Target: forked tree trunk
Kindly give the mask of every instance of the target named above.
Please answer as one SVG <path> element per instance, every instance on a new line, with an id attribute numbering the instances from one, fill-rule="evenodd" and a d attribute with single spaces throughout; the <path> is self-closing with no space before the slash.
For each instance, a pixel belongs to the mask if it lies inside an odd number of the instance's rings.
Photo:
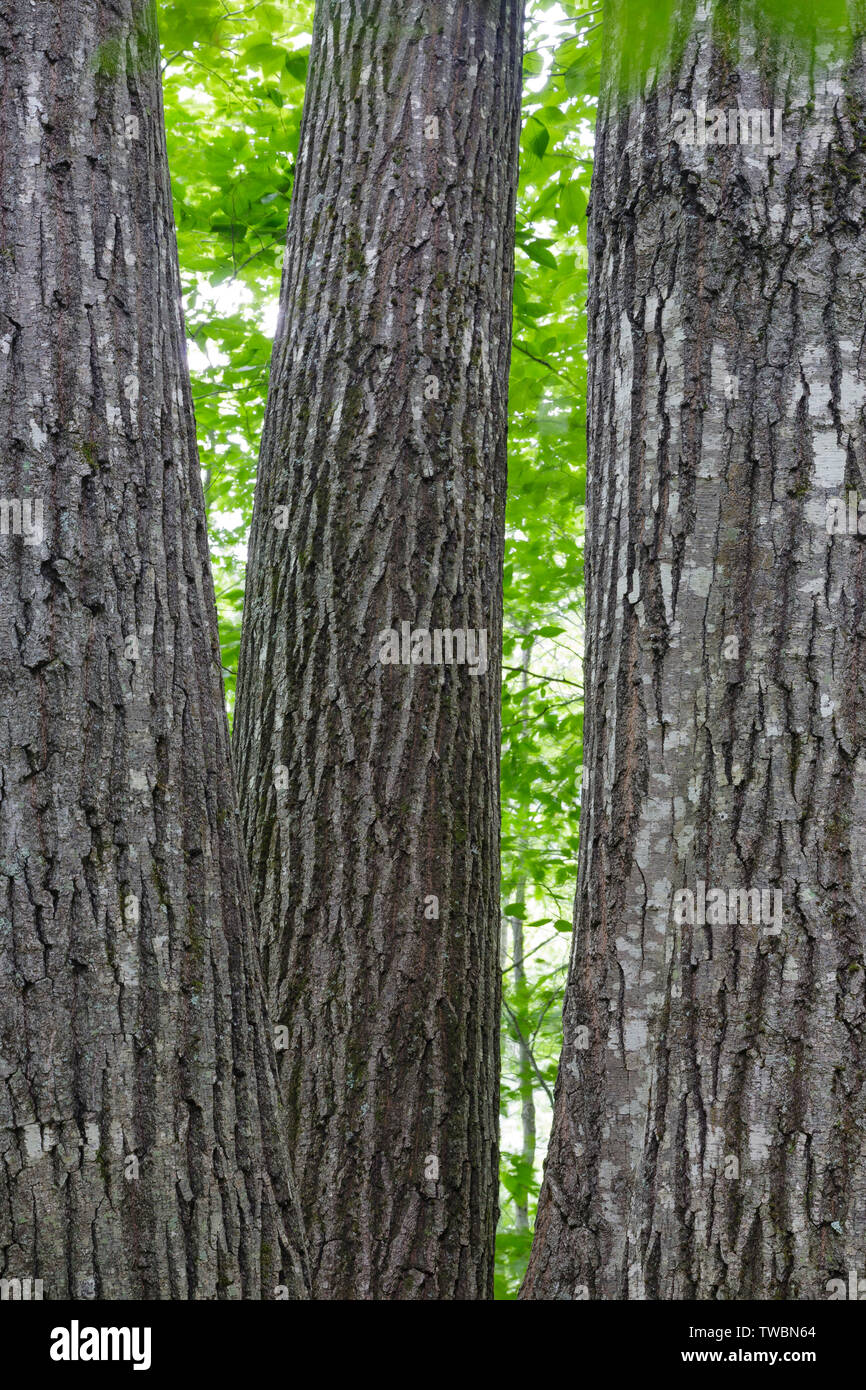
<path id="1" fill-rule="evenodd" d="M 490 1296 L 497 1195 L 499 853 L 498 767 L 502 556 L 514 213 L 521 84 L 522 0 L 461 0 L 446 6 L 366 0 L 320 0 L 317 9 L 250 550 L 235 732 L 240 793 L 274 1019 L 287 1029 L 282 1064 L 292 1149 L 318 1297 L 435 1299 Z M 486 661 L 435 665 L 433 629 L 486 637 Z M 430 652 L 418 637 L 413 650 L 432 664 L 401 664 L 402 624 L 431 633 Z"/>
<path id="2" fill-rule="evenodd" d="M 849 66 L 815 54 L 811 90 L 789 51 L 781 51 L 775 78 L 760 78 L 755 38 L 743 27 L 736 66 L 713 43 L 713 23 L 683 7 L 690 37 L 676 74 L 618 112 L 608 89 L 600 114 L 591 219 L 587 736 L 576 923 L 553 1132 L 524 1298 L 817 1299 L 839 1295 L 831 1280 L 866 1274 L 866 972 L 866 552 L 861 535 L 827 533 L 828 501 L 866 492 L 866 358 L 864 352 L 866 118 L 863 49 Z M 671 137 L 702 99 L 708 108 L 784 109 L 780 146 L 677 144 Z M 758 901 L 733 890 L 769 890 L 756 920 Z"/>
<path id="3" fill-rule="evenodd" d="M 4 0 L 0 10 L 0 497 L 0 765 L 0 1277 L 43 1281 L 42 1297 L 189 1299 L 304 1295 L 304 1263 L 231 778 L 216 622 L 186 358 L 163 123 L 154 12 L 151 4 Z"/>

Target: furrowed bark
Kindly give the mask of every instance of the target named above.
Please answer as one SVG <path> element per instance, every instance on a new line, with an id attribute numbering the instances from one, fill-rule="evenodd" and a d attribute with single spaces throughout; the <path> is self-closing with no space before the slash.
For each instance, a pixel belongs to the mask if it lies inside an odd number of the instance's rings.
<path id="1" fill-rule="evenodd" d="M 0 595 L 0 1278 L 43 1281 L 43 1298 L 189 1299 L 304 1296 L 306 1275 L 232 781 L 215 612 L 188 375 L 163 123 L 154 7 L 76 0 L 58 5 L 2 0 L 0 12 Z"/>
<path id="2" fill-rule="evenodd" d="M 234 736 L 242 807 L 273 1016 L 287 1030 L 281 1060 L 293 1155 L 318 1297 L 426 1299 L 490 1297 L 497 1191 L 499 856 L 498 772 L 501 606 L 507 393 L 523 17 L 521 0 L 462 0 L 435 7 L 370 0 L 322 0 L 317 10 L 252 531 Z M 383 664 L 381 633 L 413 629 L 486 632 L 487 664 L 394 664 Z"/>
<path id="3" fill-rule="evenodd" d="M 828 500 L 866 492 L 866 359 L 864 355 L 866 98 L 862 44 L 849 64 L 814 53 L 810 83 L 784 51 L 777 62 L 743 26 L 737 64 L 725 58 L 710 16 L 684 7 L 688 44 L 677 70 L 620 111 L 608 91 L 600 109 L 591 223 L 587 734 L 576 922 L 553 1131 L 524 1298 L 819 1299 L 837 1295 L 831 1281 L 866 1274 L 866 1183 L 864 1062 L 866 907 L 866 554 L 862 535 L 827 533 Z M 783 108 L 781 148 L 677 143 L 670 134 L 675 111 Z M 726 920 L 699 921 L 699 884 L 726 893 Z M 739 890 L 781 890 L 781 914 L 740 904 Z"/>

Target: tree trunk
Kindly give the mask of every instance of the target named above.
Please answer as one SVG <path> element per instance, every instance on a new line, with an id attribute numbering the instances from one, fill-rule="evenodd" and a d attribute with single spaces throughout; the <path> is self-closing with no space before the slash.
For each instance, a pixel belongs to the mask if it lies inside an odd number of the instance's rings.
<path id="1" fill-rule="evenodd" d="M 304 1295 L 304 1262 L 233 789 L 193 413 L 190 396 L 162 115 L 156 26 L 153 5 L 71 0 L 61 6 L 5 0 L 0 11 L 0 434 L 3 440 L 0 629 L 0 1159 L 0 1275 L 43 1280 L 45 1298 L 198 1299 Z"/>
<path id="2" fill-rule="evenodd" d="M 320 0 L 317 10 L 251 539 L 235 730 L 240 793 L 274 1019 L 287 1030 L 281 1060 L 293 1158 L 309 1240 L 315 1294 L 320 1297 L 435 1299 L 490 1297 L 497 1198 L 499 854 L 498 772 L 502 558 L 514 212 L 521 91 L 522 0 L 466 0 L 438 9 L 435 27 L 420 0 L 397 6 L 381 0 Z M 461 653 L 433 630 L 462 631 L 465 663 L 436 664 Z M 403 626 L 429 637 L 402 650 Z"/>
<path id="3" fill-rule="evenodd" d="M 600 108 L 591 226 L 587 737 L 575 934 L 552 1138 L 524 1298 L 815 1299 L 828 1297 L 829 1280 L 865 1272 L 866 1186 L 864 1058 L 866 909 L 866 704 L 864 698 L 866 552 L 857 534 L 827 534 L 828 501 L 866 490 L 864 303 L 866 282 L 863 54 L 848 65 L 815 53 L 811 93 L 788 50 L 760 73 L 756 38 L 743 27 L 736 66 L 692 7 L 692 27 L 678 72 L 618 112 L 609 88 Z M 778 146 L 675 142 L 703 98 L 708 108 L 785 109 Z M 769 890 L 760 905 L 737 890 Z"/>

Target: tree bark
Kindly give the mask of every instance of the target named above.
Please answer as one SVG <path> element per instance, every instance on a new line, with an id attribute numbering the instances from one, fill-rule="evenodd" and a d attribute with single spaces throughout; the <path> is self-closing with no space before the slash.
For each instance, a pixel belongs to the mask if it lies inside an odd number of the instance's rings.
<path id="1" fill-rule="evenodd" d="M 303 1296 L 307 1281 L 232 781 L 215 612 L 188 375 L 163 124 L 154 6 L 71 0 L 61 6 L 4 0 L 0 9 L 0 415 L 2 499 L 25 506 L 31 529 L 17 525 L 14 505 L 0 542 L 0 1268 L 3 1278 L 41 1278 L 45 1298 L 178 1299 Z M 41 536 L 30 506 L 42 504 Z"/>
<path id="2" fill-rule="evenodd" d="M 862 537 L 827 533 L 828 499 L 866 490 L 864 295 L 866 286 L 863 46 L 849 65 L 814 52 L 810 88 L 791 53 L 765 47 L 743 26 L 738 64 L 727 61 L 709 14 L 682 6 L 689 41 L 677 70 L 619 109 L 608 86 L 600 107 L 590 234 L 587 736 L 575 933 L 553 1130 L 524 1298 L 826 1299 L 830 1279 L 865 1273 L 864 1030 L 866 1023 L 866 704 L 864 698 L 866 571 Z M 711 108 L 784 108 L 781 149 L 677 144 L 670 136 L 674 112 Z M 729 900 L 733 889 L 781 890 L 761 910 Z M 700 922 L 699 884 L 728 894 L 724 921 L 719 905 Z"/>
<path id="3" fill-rule="evenodd" d="M 521 85 L 523 0 L 464 0 L 431 10 L 419 1 L 319 0 L 316 18 L 251 539 L 235 728 L 240 794 L 274 1019 L 287 1030 L 281 1060 L 293 1155 L 318 1297 L 434 1299 L 490 1297 L 497 1196 L 499 925 L 498 781 L 501 601 L 513 239 Z M 486 632 L 488 665 L 383 664 L 382 632 L 410 628 Z"/>

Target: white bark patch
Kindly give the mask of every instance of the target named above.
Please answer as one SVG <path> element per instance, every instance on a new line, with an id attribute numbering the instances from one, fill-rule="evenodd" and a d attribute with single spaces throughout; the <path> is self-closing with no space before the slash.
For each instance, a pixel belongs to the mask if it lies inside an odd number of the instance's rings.
<path id="1" fill-rule="evenodd" d="M 813 437 L 814 474 L 817 485 L 829 489 L 839 488 L 844 481 L 846 462 L 846 450 L 838 445 L 835 431 L 817 431 Z"/>
<path id="2" fill-rule="evenodd" d="M 698 597 L 704 598 L 709 594 L 713 577 L 713 571 L 711 567 L 700 566 L 693 569 L 688 573 L 687 586 L 690 593 Z"/>
<path id="3" fill-rule="evenodd" d="M 94 1161 L 99 1150 L 101 1141 L 101 1135 L 99 1126 L 96 1122 L 88 1121 L 85 1125 L 85 1158 L 89 1161 Z"/>
<path id="4" fill-rule="evenodd" d="M 630 1017 L 625 1024 L 624 1033 L 625 1047 L 628 1052 L 637 1052 L 645 1048 L 648 1040 L 648 1030 L 646 1018 Z"/>
<path id="5" fill-rule="evenodd" d="M 843 417 L 849 419 L 861 411 L 866 403 L 866 382 L 856 374 L 846 369 L 842 373 L 839 389 L 839 401 Z"/>
<path id="6" fill-rule="evenodd" d="M 33 1163 L 42 1158 L 43 1154 L 42 1134 L 40 1124 L 31 1122 L 23 1127 L 23 1132 L 25 1152 L 28 1163 Z"/>
<path id="7" fill-rule="evenodd" d="M 40 99 L 40 73 L 34 69 L 27 75 L 26 88 L 27 110 L 25 119 L 24 140 L 27 152 L 22 159 L 22 166 L 27 167 L 36 167 L 41 163 L 42 119 L 45 111 Z"/>
<path id="8" fill-rule="evenodd" d="M 659 574 L 665 610 L 666 618 L 669 624 L 673 617 L 673 609 L 672 596 L 673 592 L 672 579 L 672 565 L 668 562 L 659 562 Z"/>

